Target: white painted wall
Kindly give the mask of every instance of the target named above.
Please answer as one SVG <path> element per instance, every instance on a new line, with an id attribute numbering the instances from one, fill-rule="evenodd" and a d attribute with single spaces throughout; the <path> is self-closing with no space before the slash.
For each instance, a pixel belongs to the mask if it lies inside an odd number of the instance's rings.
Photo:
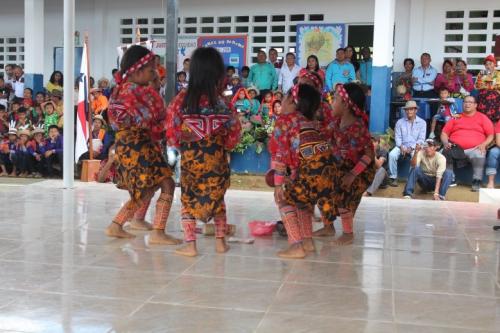
<path id="1" fill-rule="evenodd" d="M 161 17 L 166 0 L 81 0 L 76 0 L 76 29 L 82 33 L 88 30 L 90 37 L 90 58 L 92 75 L 97 79 L 104 75 L 110 77 L 110 70 L 116 66 L 116 47 L 120 42 L 119 24 L 122 17 Z M 325 15 L 325 22 L 355 24 L 373 24 L 374 8 L 374 0 L 343 1 L 337 0 L 314 0 L 306 3 L 302 0 L 275 1 L 261 0 L 244 1 L 240 0 L 231 0 L 231 6 L 227 6 L 227 0 L 180 0 L 180 16 L 220 16 L 223 9 L 224 15 L 240 15 L 271 14 L 320 13 Z M 402 60 L 409 56 L 417 60 L 422 52 L 427 51 L 433 55 L 435 67 L 440 68 L 444 51 L 443 44 L 444 24 L 443 19 L 446 11 L 452 9 L 460 10 L 470 8 L 472 4 L 467 0 L 396 0 L 394 70 L 402 70 Z M 47 79 L 53 68 L 53 47 L 62 46 L 63 38 L 63 0 L 45 0 L 45 32 L 44 67 L 44 74 Z M 24 15 L 23 0 L 2 0 L 2 9 L 0 16 L 0 37 L 20 35 L 24 33 Z M 475 0 L 474 9 L 500 8 L 499 0 Z"/>

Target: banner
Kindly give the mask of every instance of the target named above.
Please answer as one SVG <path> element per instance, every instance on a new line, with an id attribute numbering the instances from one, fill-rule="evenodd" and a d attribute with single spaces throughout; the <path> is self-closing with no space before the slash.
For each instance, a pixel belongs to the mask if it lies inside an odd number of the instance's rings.
<path id="1" fill-rule="evenodd" d="M 243 35 L 229 35 L 227 36 L 205 36 L 199 37 L 198 42 L 198 47 L 212 47 L 217 49 L 222 55 L 226 66 L 233 66 L 237 69 L 239 69 L 247 64 L 247 36 Z"/>
<path id="2" fill-rule="evenodd" d="M 297 62 L 300 67 L 306 67 L 307 59 L 310 55 L 315 55 L 318 57 L 320 66 L 325 67 L 336 58 L 336 50 L 341 47 L 345 47 L 346 41 L 345 36 L 346 32 L 346 28 L 345 24 L 297 24 L 296 46 L 297 58 Z"/>

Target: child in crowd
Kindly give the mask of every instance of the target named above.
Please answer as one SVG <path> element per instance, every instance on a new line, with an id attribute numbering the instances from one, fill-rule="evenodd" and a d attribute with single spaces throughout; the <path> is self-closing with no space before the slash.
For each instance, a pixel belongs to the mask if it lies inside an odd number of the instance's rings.
<path id="1" fill-rule="evenodd" d="M 14 163 L 15 159 L 15 154 L 18 137 L 17 134 L 17 130 L 15 127 L 15 123 L 11 121 L 9 128 L 8 135 L 8 139 L 3 141 L 0 151 L 1 151 L 0 155 L 0 159 L 2 166 L 2 175 L 4 176 L 8 175 L 8 176 L 13 177 L 17 175 L 16 167 Z M 11 172 L 8 174 L 9 169 Z"/>
<path id="2" fill-rule="evenodd" d="M 241 69 L 241 83 L 244 88 L 247 88 L 251 86 L 252 84 L 253 83 L 249 81 L 248 76 L 249 78 L 250 68 L 247 66 L 243 66 Z"/>
<path id="3" fill-rule="evenodd" d="M 237 111 L 239 113 L 246 116 L 250 114 L 251 106 L 250 97 L 246 89 L 244 88 L 240 88 L 233 96 L 232 102 L 234 107 Z"/>
<path id="4" fill-rule="evenodd" d="M 107 97 L 103 94 L 103 90 L 100 88 L 93 88 L 90 92 L 91 102 L 90 104 L 94 115 L 103 115 L 108 108 L 108 104 L 109 104 Z"/>
<path id="5" fill-rule="evenodd" d="M 265 95 L 261 105 L 260 106 L 259 113 L 263 116 L 268 117 L 272 115 L 273 97 L 273 93 L 270 91 L 265 94 Z"/>
<path id="6" fill-rule="evenodd" d="M 447 87 L 442 87 L 439 91 L 440 100 L 437 114 L 433 117 L 431 126 L 431 130 L 429 136 L 430 139 L 434 139 L 436 137 L 435 132 L 436 126 L 438 121 L 446 124 L 450 120 L 454 118 L 458 118 L 460 116 L 457 112 L 457 107 L 453 98 L 450 98 L 450 92 Z"/>
<path id="7" fill-rule="evenodd" d="M 332 102 L 333 119 L 324 123 L 330 124 L 325 132 L 331 140 L 336 169 L 334 177 L 335 189 L 333 197 L 335 204 L 336 215 L 340 215 L 343 229 L 343 234 L 334 242 L 338 245 L 344 245 L 353 243 L 353 218 L 364 193 L 372 182 L 375 174 L 375 166 L 374 161 L 375 153 L 368 127 L 368 117 L 364 110 L 365 106 L 365 95 L 363 89 L 355 83 L 344 84 L 337 84 Z M 330 231 L 333 227 L 325 225 L 316 236 L 331 235 Z M 321 230 L 327 231 L 322 235 Z M 325 117 L 330 116 L 325 113 Z"/>
<path id="8" fill-rule="evenodd" d="M 12 100 L 9 116 L 9 121 L 16 121 L 17 119 L 17 113 L 20 107 L 21 106 L 19 102 L 14 100 L 13 102 Z"/>
<path id="9" fill-rule="evenodd" d="M 49 127 L 53 126 L 53 125 L 57 126 L 59 121 L 59 116 L 56 112 L 56 108 L 54 103 L 51 101 L 43 103 L 42 102 L 42 106 L 44 110 L 44 121 L 46 132 L 46 136 L 48 135 Z"/>
<path id="10" fill-rule="evenodd" d="M 33 138 L 32 144 L 28 145 L 28 151 L 32 159 L 33 164 L 32 167 L 33 177 L 38 178 L 43 177 L 41 176 L 46 174 L 44 169 L 45 165 L 44 151 L 45 143 L 45 137 L 44 139 L 45 131 L 43 126 L 36 126 L 32 132 Z"/>
<path id="11" fill-rule="evenodd" d="M 259 112 L 260 107 L 260 103 L 256 97 L 259 95 L 259 90 L 254 86 L 250 86 L 247 90 L 249 97 L 251 107 L 250 108 L 250 116 L 257 115 Z"/>
<path id="12" fill-rule="evenodd" d="M 187 89 L 188 84 L 186 78 L 187 78 L 186 73 L 187 72 L 181 71 L 177 73 L 176 94 L 177 93 L 178 93 L 182 90 Z"/>
<path id="13" fill-rule="evenodd" d="M 6 108 L 8 104 L 10 90 L 5 83 L 4 78 L 2 77 L 0 77 L 0 105 L 4 105 Z"/>
<path id="14" fill-rule="evenodd" d="M 31 134 L 28 129 L 19 129 L 17 135 L 18 133 L 18 138 L 16 146 L 15 151 L 13 162 L 18 173 L 19 173 L 18 177 L 26 177 L 31 175 L 32 169 L 32 157 L 29 152 L 29 148 L 31 144 L 29 140 Z"/>
<path id="15" fill-rule="evenodd" d="M 57 125 L 50 125 L 48 128 L 48 139 L 45 146 L 43 148 L 43 152 L 45 159 L 46 165 L 45 165 L 47 172 L 48 177 L 52 177 L 57 174 L 59 174 L 53 166 L 58 163 L 61 171 L 63 168 L 63 138 L 60 134 Z"/>
<path id="16" fill-rule="evenodd" d="M 44 117 L 42 108 L 40 105 L 36 105 L 36 106 L 31 108 L 31 112 L 29 113 L 28 114 L 29 119 L 33 127 L 38 127 L 44 124 Z"/>
<path id="17" fill-rule="evenodd" d="M 283 93 L 280 91 L 276 91 L 274 94 L 274 99 L 277 100 L 281 101 L 283 98 Z"/>
<path id="18" fill-rule="evenodd" d="M 272 112 L 270 113 L 270 117 L 273 119 L 277 119 L 277 117 L 281 115 L 282 111 L 282 101 L 280 100 L 274 100 L 272 106 Z"/>
<path id="19" fill-rule="evenodd" d="M 231 82 L 227 87 L 227 89 L 232 91 L 233 95 L 236 94 L 239 89 L 243 87 L 240 82 L 240 78 L 238 74 L 233 74 L 232 79 L 231 77 Z"/>
<path id="20" fill-rule="evenodd" d="M 55 110 L 59 117 L 62 117 L 63 113 L 63 103 L 62 99 L 63 95 L 62 91 L 56 89 L 54 90 L 53 90 L 50 96 L 50 100 L 54 103 Z"/>
<path id="21" fill-rule="evenodd" d="M 8 133 L 9 129 L 8 115 L 7 110 L 5 105 L 1 104 L 0 105 L 0 140 Z"/>
<path id="22" fill-rule="evenodd" d="M 29 100 L 33 101 L 33 90 L 30 88 L 24 88 L 23 92 L 23 96 L 24 100 Z"/>
<path id="23" fill-rule="evenodd" d="M 278 252 L 278 256 L 283 258 L 300 259 L 305 257 L 308 252 L 315 252 L 315 247 L 312 238 L 312 218 L 316 204 L 320 207 L 322 215 L 332 220 L 335 213 L 333 199 L 335 166 L 330 145 L 325 137 L 321 133 L 320 122 L 315 119 L 316 111 L 320 105 L 321 95 L 319 91 L 308 85 L 303 84 L 294 86 L 283 102 L 283 114 L 277 119 L 274 131 L 269 143 L 269 150 L 272 156 L 271 167 L 274 171 L 274 197 L 287 232 L 289 247 L 285 250 Z"/>
<path id="24" fill-rule="evenodd" d="M 46 94 L 43 92 L 38 92 L 35 97 L 35 101 L 34 105 L 37 106 L 41 106 L 42 103 L 46 102 Z"/>
<path id="25" fill-rule="evenodd" d="M 26 129 L 30 130 L 32 126 L 32 125 L 27 115 L 27 110 L 23 107 L 21 107 L 17 112 L 17 118 L 16 125 L 15 125 L 17 129 Z"/>

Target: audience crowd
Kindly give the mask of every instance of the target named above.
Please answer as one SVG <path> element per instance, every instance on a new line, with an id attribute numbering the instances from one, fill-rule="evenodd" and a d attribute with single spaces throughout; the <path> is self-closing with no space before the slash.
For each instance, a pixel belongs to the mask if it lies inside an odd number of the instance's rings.
<path id="1" fill-rule="evenodd" d="M 455 185 L 454 169 L 472 164 L 472 191 L 478 191 L 485 172 L 488 178 L 487 187 L 494 188 L 500 157 L 500 71 L 496 69 L 496 60 L 492 54 L 484 59 L 484 68 L 475 79 L 463 60 L 445 60 L 440 73 L 432 64 L 431 54 L 422 53 L 418 67 L 412 58 L 404 59 L 404 70 L 394 82 L 395 99 L 405 102 L 402 114 L 394 129 L 394 147 L 381 146 L 380 137 L 373 137 L 377 171 L 375 179 L 365 195 L 372 195 L 381 187 L 398 186 L 398 160 L 407 159 L 410 165 L 409 175 L 403 194 L 405 198 L 412 198 L 417 182 L 423 191 L 433 191 L 435 200 L 444 200 L 449 187 Z M 18 65 L 7 65 L 0 79 L 0 176 L 23 177 L 60 177 L 62 168 L 62 129 L 64 125 L 63 90 L 63 73 L 56 71 L 51 75 L 44 90 L 33 95 L 33 90 L 24 86 L 24 70 Z M 235 68 L 228 65 L 224 94 L 239 112 L 244 132 L 252 129 L 257 136 L 256 126 L 267 134 L 271 133 L 274 121 L 281 111 L 281 99 L 305 73 L 314 73 L 327 93 L 339 83 L 360 82 L 364 88 L 368 99 L 372 82 L 372 62 L 370 48 L 362 48 L 359 57 L 352 46 L 337 49 L 335 58 L 325 69 L 321 68 L 315 55 L 309 55 L 305 69 L 297 66 L 295 53 L 284 54 L 284 61 L 280 61 L 276 50 L 258 51 L 256 63 L 250 67 Z M 108 99 L 115 84 L 115 79 L 102 78 L 96 83 L 90 78 L 90 105 L 93 112 L 92 143 L 93 156 L 108 165 L 108 156 L 112 151 L 114 135 L 107 127 L 107 115 Z M 186 89 L 189 81 L 189 58 L 183 61 L 183 70 L 177 73 L 176 92 Z M 166 71 L 157 56 L 157 79 L 151 83 L 164 95 L 166 84 Z M 165 147 L 165 157 L 176 170 L 176 182 L 179 178 L 179 152 L 170 147 Z M 422 101 L 432 103 L 430 119 L 423 119 L 419 112 Z M 88 159 L 90 153 L 86 152 L 79 160 Z"/>

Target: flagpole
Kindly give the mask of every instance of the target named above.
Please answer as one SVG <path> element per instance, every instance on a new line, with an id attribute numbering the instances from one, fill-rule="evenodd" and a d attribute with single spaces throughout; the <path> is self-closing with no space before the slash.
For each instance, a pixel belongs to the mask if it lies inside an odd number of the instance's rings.
<path id="1" fill-rule="evenodd" d="M 88 124 L 89 152 L 89 159 L 92 160 L 94 159 L 93 143 L 92 132 L 92 116 L 93 112 L 90 101 L 90 71 L 89 52 L 88 37 L 88 33 L 86 33 L 85 36 L 84 42 L 86 47 L 85 48 L 86 52 L 85 56 L 87 61 L 87 74 L 86 72 L 87 80 L 87 93 L 88 95 L 86 96 L 87 100 L 88 110 Z"/>
<path id="2" fill-rule="evenodd" d="M 63 141 L 63 184 L 66 189 L 74 187 L 74 96 L 74 48 L 75 40 L 74 36 L 75 26 L 75 0 L 64 0 L 64 74 L 65 78 L 64 83 L 64 100 L 63 104 L 64 114 Z"/>

